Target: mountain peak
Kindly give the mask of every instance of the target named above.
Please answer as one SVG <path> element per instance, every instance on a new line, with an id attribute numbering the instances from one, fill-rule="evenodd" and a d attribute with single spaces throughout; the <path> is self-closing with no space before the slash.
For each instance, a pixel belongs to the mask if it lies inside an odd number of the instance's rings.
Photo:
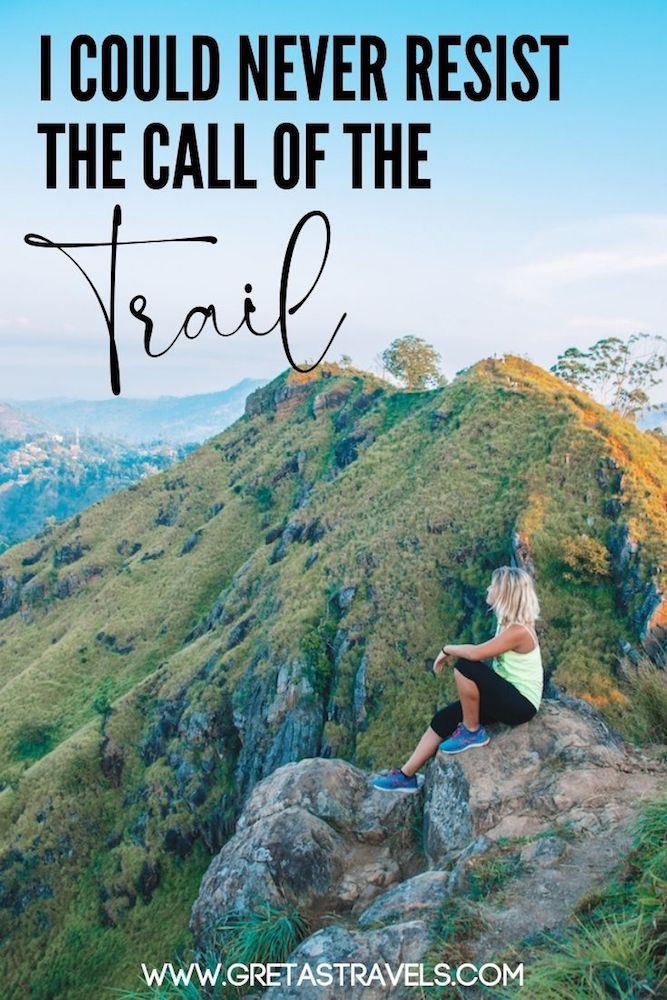
<path id="1" fill-rule="evenodd" d="M 252 417 L 263 413 L 274 412 L 282 416 L 289 414 L 301 403 L 308 398 L 312 401 L 315 411 L 319 408 L 316 402 L 318 396 L 342 401 L 356 386 L 366 393 L 374 390 L 397 391 L 390 384 L 372 373 L 351 367 L 343 367 L 336 363 L 322 363 L 310 372 L 300 372 L 291 368 L 285 370 L 270 382 L 260 387 L 248 396 L 246 402 L 246 415 Z"/>

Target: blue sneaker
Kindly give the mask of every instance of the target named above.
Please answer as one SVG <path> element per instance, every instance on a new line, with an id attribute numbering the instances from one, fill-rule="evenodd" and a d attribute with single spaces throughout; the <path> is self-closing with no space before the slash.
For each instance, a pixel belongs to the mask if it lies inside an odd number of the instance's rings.
<path id="1" fill-rule="evenodd" d="M 485 746 L 489 743 L 490 737 L 482 725 L 475 731 L 468 730 L 462 722 L 456 728 L 450 737 L 440 744 L 439 749 L 441 752 L 451 754 L 459 753 L 472 748 Z"/>
<path id="2" fill-rule="evenodd" d="M 374 788 L 385 791 L 400 791 L 410 793 L 415 793 L 419 791 L 419 785 L 416 776 L 407 777 L 400 769 L 394 768 L 385 775 L 378 776 L 372 783 Z"/>

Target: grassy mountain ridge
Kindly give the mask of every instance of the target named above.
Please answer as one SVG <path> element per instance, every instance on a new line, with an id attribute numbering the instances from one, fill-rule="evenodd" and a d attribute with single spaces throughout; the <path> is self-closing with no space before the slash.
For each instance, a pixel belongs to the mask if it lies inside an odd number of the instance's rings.
<path id="1" fill-rule="evenodd" d="M 448 694 L 428 669 L 442 642 L 485 638 L 491 625 L 481 600 L 490 570 L 512 558 L 534 565 L 543 609 L 541 639 L 552 681 L 614 713 L 625 703 L 614 670 L 621 643 L 637 649 L 653 637 L 655 652 L 664 625 L 665 445 L 520 358 L 481 362 L 441 390 L 404 394 L 369 376 L 322 365 L 311 377 L 287 372 L 249 397 L 245 417 L 172 468 L 104 501 L 0 556 L 0 833 L 0 916 L 11 923 L 21 948 L 0 950 L 12 983 L 29 982 L 35 997 L 89 997 L 94 984 L 133 986 L 139 961 L 159 961 L 187 939 L 187 916 L 202 873 L 231 830 L 240 801 L 252 784 L 281 763 L 311 754 L 346 756 L 365 766 L 387 765 L 410 746 Z"/>

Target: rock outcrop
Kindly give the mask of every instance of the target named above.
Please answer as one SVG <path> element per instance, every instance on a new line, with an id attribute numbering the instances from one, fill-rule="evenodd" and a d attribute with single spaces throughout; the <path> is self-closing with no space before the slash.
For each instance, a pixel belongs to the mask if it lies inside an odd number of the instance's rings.
<path id="1" fill-rule="evenodd" d="M 568 921 L 576 901 L 610 871 L 629 842 L 628 828 L 639 801 L 657 796 L 667 769 L 659 755 L 627 746 L 607 728 L 596 711 L 574 698 L 546 700 L 532 722 L 515 728 L 492 726 L 493 740 L 483 751 L 452 757 L 439 756 L 428 764 L 422 792 L 411 796 L 374 790 L 369 776 L 345 761 L 313 758 L 283 766 L 255 786 L 238 821 L 236 831 L 206 871 L 190 921 L 196 944 L 202 952 L 215 945 L 214 929 L 227 914 L 248 915 L 262 901 L 296 906 L 314 931 L 286 960 L 299 968 L 308 963 L 360 962 L 369 967 L 376 963 L 421 962 L 433 947 L 437 923 L 448 910 L 477 899 L 476 928 L 465 943 L 469 954 L 486 960 L 507 943 Z M 272 988 L 272 997 L 326 1000 L 342 995 L 340 985 L 302 984 Z M 346 988 L 345 996 L 367 1000 L 400 995 L 390 982 Z M 492 901 L 499 870 L 509 882 L 502 907 Z"/>
<path id="2" fill-rule="evenodd" d="M 298 380 L 290 373 L 287 379 L 281 381 L 276 384 L 276 379 L 265 386 L 259 387 L 247 396 L 245 406 L 245 415 L 251 418 L 267 412 L 278 412 L 284 417 L 312 393 L 311 379 Z"/>
<path id="3" fill-rule="evenodd" d="M 321 981 L 314 984 L 296 979 L 291 984 L 271 989 L 267 994 L 280 1000 L 296 1000 L 300 998 L 324 1000 L 345 997 L 350 1000 L 377 1000 L 404 992 L 395 990 L 386 971 L 387 965 L 396 974 L 402 963 L 415 963 L 429 948 L 429 929 L 423 921 L 413 920 L 366 932 L 354 931 L 338 925 L 324 928 L 304 941 L 287 960 L 296 964 L 296 978 L 306 965 L 316 971 L 319 964 L 330 963 L 334 954 L 334 961 L 347 964 L 354 963 L 363 976 L 360 966 L 367 970 L 365 976 L 373 975 L 374 982 L 369 985 L 361 975 L 355 984 L 333 982 L 327 986 Z M 378 981 L 384 970 L 384 982 Z M 377 973 L 371 972 L 376 967 Z"/>
<path id="4" fill-rule="evenodd" d="M 419 815 L 415 796 L 382 795 L 371 787 L 367 774 L 343 761 L 311 758 L 281 767 L 254 788 L 239 819 L 235 835 L 225 845 L 204 876 L 190 923 L 198 947 L 204 950 L 212 944 L 213 929 L 223 915 L 249 913 L 261 900 L 277 905 L 287 902 L 296 905 L 313 927 L 321 924 L 325 913 L 361 913 L 377 895 L 417 870 L 416 840 Z"/>
<path id="5" fill-rule="evenodd" d="M 642 772 L 641 755 L 622 744 L 589 706 L 571 698 L 545 701 L 533 722 L 513 729 L 500 727 L 484 753 L 482 769 L 479 758 L 470 753 L 454 757 L 440 756 L 429 764 L 426 783 L 425 850 L 432 865 L 448 863 L 475 837 L 484 834 L 492 838 L 535 836 L 551 828 L 567 827 L 575 832 L 594 833 L 628 819 L 637 809 L 637 800 L 650 795 L 655 786 L 653 771 Z M 624 793 L 627 780 L 618 777 L 633 770 L 632 797 Z"/>

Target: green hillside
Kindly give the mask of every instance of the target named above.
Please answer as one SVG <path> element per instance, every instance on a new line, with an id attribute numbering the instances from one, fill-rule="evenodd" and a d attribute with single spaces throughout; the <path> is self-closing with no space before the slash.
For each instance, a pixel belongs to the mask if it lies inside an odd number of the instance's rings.
<path id="1" fill-rule="evenodd" d="M 137 987 L 140 961 L 154 964 L 189 946 L 188 915 L 204 870 L 231 832 L 241 800 L 256 781 L 289 760 L 314 755 L 343 756 L 367 768 L 388 765 L 409 748 L 450 692 L 429 668 L 444 641 L 482 640 L 492 627 L 482 599 L 491 569 L 514 558 L 534 566 L 543 612 L 540 635 L 552 684 L 589 699 L 621 725 L 628 689 L 617 668 L 644 648 L 658 660 L 665 636 L 664 575 L 667 528 L 665 442 L 604 410 L 585 395 L 523 360 L 483 361 L 440 390 L 403 393 L 366 374 L 322 365 L 311 377 L 285 373 L 249 397 L 246 416 L 177 465 L 99 503 L 0 556 L 0 921 L 13 932 L 0 951 L 14 996 L 87 1000 L 104 986 Z"/>

